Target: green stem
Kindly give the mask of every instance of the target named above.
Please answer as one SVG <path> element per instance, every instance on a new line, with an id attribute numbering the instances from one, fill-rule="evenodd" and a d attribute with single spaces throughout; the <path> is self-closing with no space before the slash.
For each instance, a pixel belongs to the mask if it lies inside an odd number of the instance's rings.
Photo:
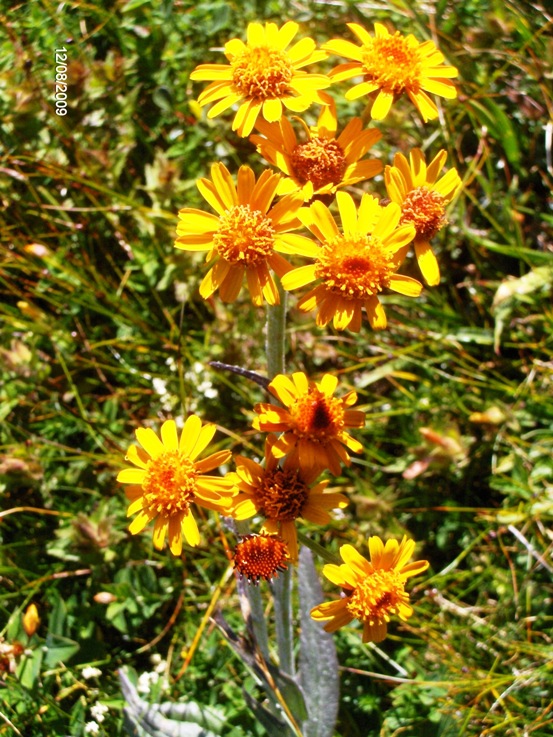
<path id="1" fill-rule="evenodd" d="M 284 291 L 279 282 L 278 287 L 280 298 L 280 305 L 268 306 L 267 313 L 266 349 L 267 361 L 267 369 L 268 377 L 271 379 L 277 374 L 285 372 L 285 338 L 286 316 L 286 307 L 287 293 Z"/>
<path id="2" fill-rule="evenodd" d="M 292 582 L 291 567 L 277 577 L 272 586 L 274 601 L 276 635 L 280 669 L 289 674 L 294 675 L 293 634 L 292 607 Z M 280 304 L 268 307 L 267 314 L 266 350 L 267 360 L 267 373 L 271 379 L 277 374 L 285 372 L 285 340 L 286 318 L 286 302 L 287 294 L 278 283 Z"/>

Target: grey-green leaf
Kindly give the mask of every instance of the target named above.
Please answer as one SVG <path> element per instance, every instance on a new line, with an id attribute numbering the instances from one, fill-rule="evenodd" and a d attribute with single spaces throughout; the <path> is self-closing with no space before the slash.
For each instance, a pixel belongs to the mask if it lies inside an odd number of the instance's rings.
<path id="1" fill-rule="evenodd" d="M 224 727 L 224 718 L 215 711 L 192 702 L 181 704 L 168 703 L 160 704 L 149 704 L 140 698 L 135 688 L 123 671 L 119 671 L 119 675 L 123 694 L 127 703 L 124 710 L 126 732 L 133 737 L 217 737 L 221 734 Z"/>
<path id="2" fill-rule="evenodd" d="M 301 631 L 300 635 L 299 678 L 306 702 L 309 716 L 302 728 L 304 737 L 332 737 L 338 713 L 339 703 L 339 686 L 338 663 L 333 637 L 322 629 L 321 624 L 313 620 L 310 615 L 311 609 L 323 601 L 323 593 L 319 578 L 314 565 L 311 551 L 304 546 L 300 550 L 298 575 L 299 581 Z"/>

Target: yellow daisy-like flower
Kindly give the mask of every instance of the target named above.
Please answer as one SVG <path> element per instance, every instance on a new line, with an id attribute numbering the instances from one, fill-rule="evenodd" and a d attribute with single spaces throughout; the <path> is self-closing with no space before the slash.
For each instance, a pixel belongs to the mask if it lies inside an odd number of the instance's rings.
<path id="1" fill-rule="evenodd" d="M 276 122 L 283 116 L 284 107 L 295 112 L 305 111 L 313 102 L 323 102 L 319 92 L 331 84 L 327 75 L 303 72 L 303 67 L 322 60 L 328 56 L 327 52 L 316 49 L 315 41 L 310 38 L 304 38 L 287 48 L 300 29 L 297 23 L 288 21 L 279 29 L 275 23 L 250 23 L 247 28 L 247 43 L 235 38 L 226 43 L 224 52 L 230 64 L 201 64 L 189 75 L 193 81 L 213 81 L 200 95 L 198 101 L 200 105 L 216 102 L 208 113 L 208 118 L 213 118 L 234 105 L 240 104 L 231 127 L 244 137 L 250 134 L 260 114 L 269 122 Z"/>
<path id="2" fill-rule="evenodd" d="M 151 428 L 140 428 L 136 430 L 136 437 L 141 447 L 133 445 L 129 447 L 126 458 L 138 468 L 123 469 L 116 478 L 119 482 L 130 485 L 124 490 L 130 502 L 127 517 L 138 513 L 128 528 L 132 535 L 139 533 L 154 519 L 153 544 L 158 549 L 162 549 L 167 533 L 171 552 L 178 556 L 182 553 L 183 537 L 190 546 L 197 546 L 200 541 L 199 529 L 191 511 L 191 503 L 225 514 L 236 491 L 232 474 L 225 477 L 206 475 L 210 471 L 229 461 L 232 453 L 226 450 L 216 452 L 201 460 L 197 460 L 211 442 L 216 430 L 215 424 L 203 424 L 197 416 L 192 415 L 187 418 L 179 440 L 175 421 L 171 420 L 165 421 L 161 427 L 160 438 Z"/>
<path id="3" fill-rule="evenodd" d="M 393 102 L 405 92 L 417 108 L 425 122 L 438 116 L 438 108 L 427 92 L 449 99 L 457 98 L 457 91 L 450 79 L 458 75 L 457 68 L 444 64 L 444 56 L 430 40 L 421 43 L 411 34 L 404 36 L 398 32 L 390 33 L 385 26 L 379 23 L 374 24 L 375 36 L 371 36 L 365 28 L 353 22 L 347 25 L 362 43 L 360 47 L 348 41 L 340 39 L 330 40 L 322 48 L 353 61 L 336 66 L 329 75 L 333 83 L 361 76 L 363 81 L 355 85 L 345 93 L 346 99 L 353 100 L 366 95 L 376 96 L 371 111 L 371 118 L 380 120 L 385 118 Z"/>
<path id="4" fill-rule="evenodd" d="M 280 179 L 279 175 L 266 169 L 256 182 L 254 172 L 247 166 L 240 167 L 236 186 L 227 168 L 221 162 L 211 166 L 212 180 L 200 179 L 197 183 L 199 191 L 216 211 L 216 215 L 192 208 L 180 209 L 175 247 L 186 251 L 207 251 L 207 262 L 215 261 L 200 285 L 200 295 L 207 300 L 218 288 L 223 302 L 232 302 L 237 299 L 245 274 L 252 301 L 257 306 L 262 305 L 264 297 L 271 306 L 279 303 L 279 295 L 270 268 L 281 278 L 292 267 L 277 251 L 288 251 L 296 243 L 295 236 L 287 233 L 300 225 L 295 215 L 304 201 L 299 194 L 286 196 L 271 208 Z"/>
<path id="5" fill-rule="evenodd" d="M 413 610 L 409 602 L 409 595 L 405 590 L 406 580 L 425 571 L 428 567 L 428 561 L 408 562 L 412 555 L 415 545 L 414 541 L 403 538 L 400 544 L 395 540 L 387 540 L 385 547 L 380 537 L 374 536 L 369 538 L 370 561 L 359 554 L 352 545 L 343 545 L 340 549 L 340 555 L 344 563 L 340 565 L 330 564 L 324 566 L 323 573 L 327 579 L 343 589 L 345 594 L 340 600 L 322 603 L 311 610 L 311 615 L 314 620 L 327 622 L 324 628 L 327 632 L 333 632 L 357 619 L 363 623 L 363 642 L 380 642 L 385 639 L 390 615 L 396 615 L 405 622 L 412 615 Z"/>
<path id="6" fill-rule="evenodd" d="M 251 135 L 250 140 L 257 145 L 257 150 L 271 164 L 281 169 L 287 176 L 279 183 L 278 194 L 287 194 L 301 189 L 305 201 L 311 200 L 313 196 L 333 194 L 337 189 L 371 178 L 382 171 L 382 163 L 374 159 L 359 161 L 382 135 L 377 129 L 364 129 L 360 118 L 352 118 L 337 138 L 338 121 L 335 102 L 328 96 L 328 105 L 322 107 L 316 127 L 308 128 L 304 121 L 300 120 L 305 129 L 307 140 L 300 143 L 290 122 L 285 117 L 275 124 L 259 120 L 256 127 L 263 135 Z"/>
<path id="7" fill-rule="evenodd" d="M 415 297 L 421 293 L 422 285 L 417 280 L 396 273 L 416 232 L 412 224 L 399 225 L 402 209 L 395 202 L 381 208 L 377 198 L 364 193 L 358 210 L 351 195 L 339 191 L 336 196 L 343 232 L 340 232 L 330 211 L 322 202 L 316 201 L 308 208 L 302 208 L 298 215 L 303 224 L 322 242 L 320 246 L 307 239 L 297 242 L 296 253 L 315 259 L 314 263 L 291 270 L 281 279 L 285 290 L 292 290 L 320 280 L 319 284 L 298 301 L 299 309 L 306 312 L 318 308 L 317 325 L 323 327 L 331 321 L 337 330 L 349 329 L 358 333 L 362 322 L 362 307 L 366 310 L 371 326 L 375 329 L 384 329 L 387 324 L 386 315 L 377 295 L 384 289 L 388 288 L 402 294 Z"/>
<path id="8" fill-rule="evenodd" d="M 310 381 L 303 372 L 296 372 L 290 377 L 279 373 L 269 384 L 269 390 L 284 406 L 277 406 L 267 403 L 257 404 L 254 409 L 258 416 L 253 420 L 253 427 L 264 432 L 282 433 L 270 450 L 277 459 L 287 456 L 290 465 L 301 468 L 303 473 L 318 475 L 323 469 L 329 469 L 335 476 L 341 473 L 341 461 L 349 467 L 351 460 L 346 448 L 359 454 L 364 447 L 348 433 L 346 429 L 364 427 L 365 415 L 361 411 L 349 409 L 357 400 L 357 393 L 353 389 L 340 398 L 333 397 L 338 385 L 337 377 L 326 373 L 319 382 Z"/>
<path id="9" fill-rule="evenodd" d="M 442 177 L 438 179 L 447 157 L 447 151 L 441 150 L 427 166 L 424 154 L 420 149 L 414 149 L 410 152 L 409 160 L 401 153 L 395 154 L 393 166 L 385 166 L 385 182 L 389 198 L 403 209 L 400 222 L 413 224 L 417 230 L 414 240 L 415 255 L 424 278 L 430 286 L 438 285 L 440 278 L 440 273 L 438 263 L 429 242 L 447 222 L 445 207 L 458 193 L 462 183 L 456 169 L 451 169 Z"/>
<path id="10" fill-rule="evenodd" d="M 306 470 L 295 465 L 295 459 L 288 457 L 281 467 L 273 452 L 275 445 L 279 442 L 274 436 L 266 442 L 265 467 L 242 456 L 236 456 L 238 495 L 234 498 L 229 514 L 237 519 L 248 519 L 259 513 L 266 519 L 261 530 L 266 534 L 276 534 L 286 543 L 290 560 L 296 563 L 298 559 L 298 545 L 296 527 L 296 520 L 300 518 L 316 524 L 326 525 L 332 520 L 328 510 L 346 507 L 349 501 L 342 494 L 326 490 L 329 481 L 325 480 L 313 485 L 320 471 L 314 466 Z"/>

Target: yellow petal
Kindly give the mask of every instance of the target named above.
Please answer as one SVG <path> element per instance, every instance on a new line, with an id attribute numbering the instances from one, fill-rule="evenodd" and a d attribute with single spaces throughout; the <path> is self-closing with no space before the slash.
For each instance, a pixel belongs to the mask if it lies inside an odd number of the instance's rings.
<path id="1" fill-rule="evenodd" d="M 195 547 L 200 543 L 200 536 L 198 527 L 195 519 L 191 513 L 189 513 L 182 519 L 182 531 L 187 542 L 190 546 Z"/>
<path id="2" fill-rule="evenodd" d="M 436 257 L 427 241 L 415 241 L 415 253 L 419 267 L 424 278 L 429 286 L 435 286 L 439 284 L 440 280 L 440 270 Z"/>

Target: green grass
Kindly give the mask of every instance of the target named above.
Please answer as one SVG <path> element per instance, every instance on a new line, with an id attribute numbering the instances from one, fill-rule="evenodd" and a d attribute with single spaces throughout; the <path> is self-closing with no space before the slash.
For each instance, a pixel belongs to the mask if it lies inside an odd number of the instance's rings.
<path id="1" fill-rule="evenodd" d="M 151 535 L 129 536 L 125 497 L 115 479 L 136 426 L 194 412 L 220 426 L 219 447 L 259 455 L 263 439 L 251 429 L 252 408 L 263 392 L 245 379 L 208 367 L 213 359 L 263 372 L 266 360 L 260 335 L 265 316 L 243 296 L 233 306 L 200 299 L 201 260 L 173 249 L 178 208 L 203 206 L 194 183 L 218 159 L 234 171 L 245 161 L 262 170 L 251 145 L 231 133 L 228 119 L 199 117 L 192 102 L 202 88 L 187 78 L 197 63 L 221 60 L 219 49 L 253 20 L 294 18 L 319 42 L 345 34 L 345 22 L 389 21 L 420 39 L 432 37 L 460 73 L 459 99 L 443 105 L 443 118 L 423 127 L 403 100 L 381 125 L 383 140 L 374 148 L 386 163 L 397 150 L 445 148 L 466 184 L 449 212 L 450 224 L 436 240 L 443 281 L 417 299 L 385 297 L 389 329 L 376 334 L 365 325 L 359 335 L 319 329 L 290 303 L 287 368 L 317 375 L 330 371 L 357 390 L 368 424 L 356 434 L 366 449 L 341 479 L 353 502 L 329 529 L 306 528 L 333 553 L 346 541 L 362 550 L 369 535 L 413 535 L 432 568 L 413 584 L 414 616 L 376 649 L 362 645 L 359 630 L 351 626 L 334 635 L 342 671 L 338 737 L 548 736 L 551 732 L 553 448 L 552 170 L 545 128 L 552 115 L 553 26 L 540 5 L 486 0 L 458 3 L 440 0 L 429 18 L 414 1 L 364 3 L 149 2 L 54 3 L 43 0 L 4 7 L 0 40 L 0 552 L 0 633 L 6 646 L 18 641 L 29 649 L 0 687 L 0 735 L 83 735 L 95 701 L 110 706 L 102 734 L 124 735 L 119 667 L 141 675 L 166 660 L 167 687 L 153 686 L 151 701 L 193 701 L 222 710 L 228 737 L 265 734 L 247 707 L 242 691 L 258 688 L 215 627 L 208 622 L 184 677 L 175 679 L 227 567 L 225 545 L 233 546 L 232 534 L 212 515 L 202 521 L 202 545 L 178 559 L 153 549 Z M 56 117 L 53 97 L 54 49 L 69 49 L 69 115 Z M 243 629 L 232 579 L 221 590 L 218 607 L 236 630 Z M 42 624 L 28 642 L 21 618 L 31 601 L 37 605 Z M 450 438 L 450 451 L 424 438 L 421 427 Z M 87 680 L 81 673 L 88 664 L 100 668 L 103 676 Z M 423 473 L 410 479 L 416 461 L 427 464 Z M 383 196 L 382 182 L 368 183 Z"/>

